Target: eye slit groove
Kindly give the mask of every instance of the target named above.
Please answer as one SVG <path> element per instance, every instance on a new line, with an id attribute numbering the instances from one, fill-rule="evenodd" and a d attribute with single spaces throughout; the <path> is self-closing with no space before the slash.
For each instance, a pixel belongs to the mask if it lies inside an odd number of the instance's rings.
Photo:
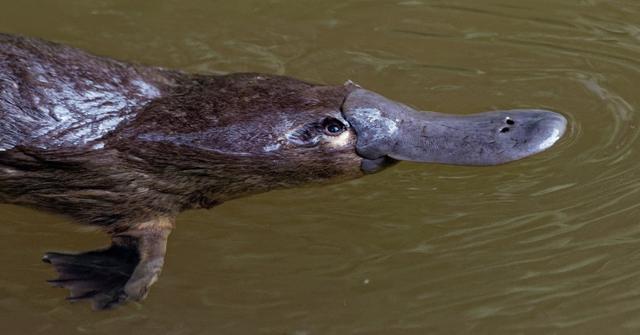
<path id="1" fill-rule="evenodd" d="M 505 122 L 509 125 L 514 125 L 515 123 L 515 121 L 510 118 L 506 118 L 506 121 Z"/>
<path id="2" fill-rule="evenodd" d="M 505 133 L 509 131 L 510 129 L 509 127 L 505 127 L 500 130 L 501 133 Z"/>

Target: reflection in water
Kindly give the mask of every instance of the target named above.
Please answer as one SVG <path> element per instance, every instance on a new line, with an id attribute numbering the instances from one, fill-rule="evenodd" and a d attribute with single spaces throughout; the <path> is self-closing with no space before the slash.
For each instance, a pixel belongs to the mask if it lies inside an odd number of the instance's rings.
<path id="1" fill-rule="evenodd" d="M 4 275 L 0 277 L 0 320 L 5 328 L 23 333 L 116 332 L 135 327 L 142 333 L 282 333 L 286 334 L 505 333 L 636 333 L 640 327 L 639 253 L 640 177 L 637 149 L 637 105 L 639 7 L 632 1 L 539 2 L 469 1 L 440 2 L 414 1 L 385 2 L 327 1 L 312 4 L 292 1 L 233 4 L 164 1 L 147 4 L 68 0 L 63 3 L 7 5 L 0 14 L 2 31 L 29 34 L 65 42 L 114 57 L 198 71 L 223 72 L 248 71 L 277 72 L 317 82 L 341 83 L 348 79 L 410 105 L 457 114 L 516 107 L 541 107 L 563 112 L 572 126 L 556 150 L 511 165 L 482 169 L 403 163 L 388 171 L 350 183 L 326 187 L 276 192 L 227 203 L 211 212 L 189 212 L 179 218 L 161 282 L 144 306 L 130 306 L 105 314 L 90 313 L 81 306 L 61 306 L 59 298 L 41 284 L 51 273 L 38 262 L 42 250 L 83 250 L 103 242 L 100 235 L 74 231 L 64 219 L 13 207 L 3 207 L 0 235 L 5 237 L 0 258 Z"/>

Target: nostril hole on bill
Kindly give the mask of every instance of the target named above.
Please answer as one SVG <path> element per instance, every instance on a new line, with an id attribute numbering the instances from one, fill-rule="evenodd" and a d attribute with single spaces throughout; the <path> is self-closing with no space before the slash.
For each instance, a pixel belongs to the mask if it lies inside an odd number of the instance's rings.
<path id="1" fill-rule="evenodd" d="M 514 125 L 515 123 L 515 121 L 509 118 L 508 119 L 507 117 L 505 122 L 509 125 Z"/>
<path id="2" fill-rule="evenodd" d="M 501 133 L 505 133 L 509 131 L 511 129 L 508 127 L 503 127 L 500 131 Z"/>

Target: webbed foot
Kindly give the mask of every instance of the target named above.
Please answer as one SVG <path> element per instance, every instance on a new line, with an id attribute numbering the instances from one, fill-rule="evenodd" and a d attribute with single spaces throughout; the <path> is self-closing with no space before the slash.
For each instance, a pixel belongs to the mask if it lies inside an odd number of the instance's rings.
<path id="1" fill-rule="evenodd" d="M 85 300 L 91 300 L 94 309 L 98 310 L 111 308 L 124 303 L 129 300 L 141 300 L 145 298 L 151 285 L 155 282 L 162 269 L 166 247 L 166 243 L 170 230 L 163 227 L 159 230 L 157 225 L 148 224 L 132 230 L 113 236 L 110 248 L 74 254 L 52 252 L 44 254 L 43 261 L 53 265 L 59 275 L 57 279 L 48 281 L 55 286 L 67 288 L 71 293 L 67 299 L 72 301 Z"/>
<path id="2" fill-rule="evenodd" d="M 70 292 L 68 300 L 74 301 L 86 299 L 91 299 L 95 309 L 106 309 L 122 303 L 128 299 L 123 289 L 140 260 L 136 247 L 122 246 L 114 244 L 109 248 L 76 254 L 69 254 L 53 252 L 46 253 L 42 260 L 47 263 L 52 264 L 60 276 L 56 279 L 47 281 L 57 287 L 67 288 Z"/>

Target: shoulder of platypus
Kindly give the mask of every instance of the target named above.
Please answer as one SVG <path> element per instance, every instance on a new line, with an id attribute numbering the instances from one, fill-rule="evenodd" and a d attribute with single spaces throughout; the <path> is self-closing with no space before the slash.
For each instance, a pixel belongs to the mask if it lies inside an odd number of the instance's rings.
<path id="1" fill-rule="evenodd" d="M 135 115 L 135 111 L 151 101 L 169 93 L 185 75 L 179 72 L 166 70 L 159 68 L 134 65 L 93 55 L 75 48 L 37 39 L 0 34 L 0 151 L 7 150 L 19 145 L 27 145 L 42 148 L 60 146 L 79 146 L 90 144 Z"/>

